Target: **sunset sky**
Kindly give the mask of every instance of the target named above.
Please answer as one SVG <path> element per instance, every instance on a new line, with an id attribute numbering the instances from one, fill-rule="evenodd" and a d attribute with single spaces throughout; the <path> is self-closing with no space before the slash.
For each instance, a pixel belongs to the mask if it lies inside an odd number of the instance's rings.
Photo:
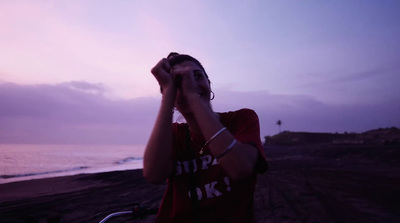
<path id="1" fill-rule="evenodd" d="M 246 107 L 254 109 L 259 114 L 262 136 L 278 134 L 279 129 L 275 121 L 282 120 L 281 130 L 317 132 L 361 132 L 377 128 L 400 127 L 400 1 L 390 0 L 338 1 L 255 1 L 251 0 L 235 1 L 196 0 L 192 1 L 101 1 L 97 0 L 77 1 L 29 1 L 0 0 L 0 143 L 107 144 L 146 144 L 160 104 L 159 87 L 149 71 L 160 59 L 172 51 L 189 54 L 201 61 L 210 77 L 216 97 L 212 102 L 215 111 L 227 111 Z"/>

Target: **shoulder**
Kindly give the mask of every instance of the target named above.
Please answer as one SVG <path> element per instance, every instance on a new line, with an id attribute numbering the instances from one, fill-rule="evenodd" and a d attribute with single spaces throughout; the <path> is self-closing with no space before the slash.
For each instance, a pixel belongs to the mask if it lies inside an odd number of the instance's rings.
<path id="1" fill-rule="evenodd" d="M 258 116 L 256 112 L 254 110 L 247 108 L 243 108 L 235 111 L 231 111 L 219 113 L 221 119 L 238 119 L 236 118 L 243 119 L 254 119 L 258 120 Z"/>
<path id="2" fill-rule="evenodd" d="M 238 131 L 242 131 L 246 129 L 255 129 L 259 128 L 259 120 L 257 115 L 255 111 L 251 109 L 245 108 L 239 110 L 220 113 L 220 122 L 225 126 L 231 131 L 235 132 Z"/>

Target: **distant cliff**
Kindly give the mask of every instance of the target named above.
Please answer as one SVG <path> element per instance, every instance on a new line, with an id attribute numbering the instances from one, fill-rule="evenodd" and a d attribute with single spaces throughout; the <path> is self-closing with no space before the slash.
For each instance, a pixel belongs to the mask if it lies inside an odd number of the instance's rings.
<path id="1" fill-rule="evenodd" d="M 395 127 L 389 128 L 382 128 L 371 130 L 361 133 L 323 133 L 301 132 L 295 132 L 285 131 L 276 135 L 272 136 L 266 136 L 264 145 L 297 145 L 320 144 L 369 144 L 392 145 L 400 145 L 400 129 Z"/>

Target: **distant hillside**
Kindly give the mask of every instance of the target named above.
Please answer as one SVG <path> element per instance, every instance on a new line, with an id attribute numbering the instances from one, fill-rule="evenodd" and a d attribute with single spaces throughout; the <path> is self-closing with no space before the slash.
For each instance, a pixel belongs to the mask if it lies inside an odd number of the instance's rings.
<path id="1" fill-rule="evenodd" d="M 295 132 L 285 131 L 276 135 L 272 136 L 265 136 L 265 145 L 297 145 L 318 144 L 322 144 L 326 143 L 331 144 L 369 144 L 392 145 L 400 145 L 400 129 L 395 127 L 389 128 L 382 128 L 371 130 L 361 133 L 322 133 L 300 132 Z"/>

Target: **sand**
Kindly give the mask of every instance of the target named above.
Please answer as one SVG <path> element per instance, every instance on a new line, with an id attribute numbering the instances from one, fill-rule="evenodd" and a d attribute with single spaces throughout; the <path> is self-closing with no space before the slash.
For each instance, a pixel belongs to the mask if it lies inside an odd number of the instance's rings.
<path id="1" fill-rule="evenodd" d="M 257 222 L 394 222 L 400 222 L 400 146 L 338 146 L 320 145 L 318 146 L 265 147 L 270 167 L 267 174 L 259 175 L 255 195 L 255 212 Z M 52 222 L 72 222 L 77 223 L 98 222 L 111 212 L 129 210 L 135 201 L 151 208 L 159 207 L 166 184 L 152 185 L 143 180 L 141 170 L 130 170 L 51 178 L 0 184 L 0 223 L 35 222 L 39 223 Z M 127 221 L 130 222 L 154 222 L 155 216 L 149 216 L 143 220 Z"/>

